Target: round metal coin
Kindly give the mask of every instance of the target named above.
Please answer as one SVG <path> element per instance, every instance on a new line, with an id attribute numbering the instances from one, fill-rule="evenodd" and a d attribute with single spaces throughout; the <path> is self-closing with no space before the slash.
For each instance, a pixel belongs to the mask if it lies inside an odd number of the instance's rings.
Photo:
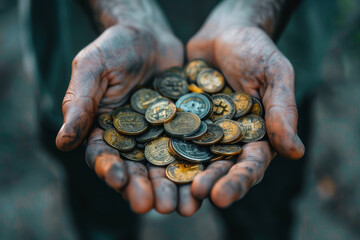
<path id="1" fill-rule="evenodd" d="M 125 136 L 119 133 L 113 128 L 105 130 L 103 137 L 106 143 L 122 152 L 130 151 L 135 147 L 136 143 L 134 138 L 133 137 Z"/>
<path id="2" fill-rule="evenodd" d="M 161 99 L 149 105 L 148 109 L 146 110 L 145 117 L 148 122 L 154 125 L 159 125 L 168 122 L 175 117 L 176 109 L 176 108 L 175 104 L 171 101 L 167 99 Z"/>
<path id="3" fill-rule="evenodd" d="M 124 106 L 120 107 L 116 109 L 112 112 L 112 118 L 114 119 L 118 113 L 123 112 L 136 112 L 129 106 Z"/>
<path id="4" fill-rule="evenodd" d="M 222 119 L 217 121 L 216 120 L 215 124 L 220 126 L 222 129 L 224 133 L 224 136 L 220 142 L 220 143 L 225 144 L 236 141 L 237 140 L 243 137 L 245 134 L 244 128 L 241 128 L 239 123 L 233 120 L 226 119 Z"/>
<path id="5" fill-rule="evenodd" d="M 171 141 L 172 146 L 174 151 L 180 156 L 184 159 L 185 159 L 192 162 L 206 162 L 213 158 L 214 155 L 211 153 L 207 147 L 197 145 L 193 143 L 180 139 L 176 138 L 172 138 Z"/>
<path id="6" fill-rule="evenodd" d="M 111 113 L 103 113 L 98 116 L 98 123 L 102 129 L 107 130 L 105 129 L 113 128 L 113 122 Z"/>
<path id="7" fill-rule="evenodd" d="M 173 67 L 168 68 L 163 72 L 166 73 L 170 73 L 177 74 L 183 78 L 186 78 L 185 70 L 182 67 L 178 66 L 171 66 Z"/>
<path id="8" fill-rule="evenodd" d="M 138 135 L 144 133 L 148 127 L 148 124 L 145 119 L 141 114 L 133 112 L 119 112 L 113 120 L 114 127 L 121 133 L 128 135 Z"/>
<path id="9" fill-rule="evenodd" d="M 135 140 L 139 143 L 145 143 L 153 140 L 157 138 L 162 135 L 163 131 L 164 133 L 164 128 L 161 126 L 150 126 L 146 131 L 146 132 L 141 135 L 136 137 Z"/>
<path id="10" fill-rule="evenodd" d="M 206 134 L 208 127 L 206 123 L 205 122 L 201 122 L 201 124 L 200 129 L 196 133 L 191 135 L 187 135 L 182 138 L 185 140 L 192 140 L 200 138 Z"/>
<path id="11" fill-rule="evenodd" d="M 203 164 L 191 163 L 185 161 L 181 161 L 177 160 L 167 166 L 166 171 L 166 176 L 172 181 L 176 183 L 182 183 L 180 184 L 192 182 L 196 175 L 202 171 L 203 171 Z"/>
<path id="12" fill-rule="evenodd" d="M 237 92 L 231 95 L 231 96 L 235 103 L 236 110 L 235 117 L 236 118 L 243 116 L 249 112 L 253 104 L 251 96 L 249 94 L 242 92 Z"/>
<path id="13" fill-rule="evenodd" d="M 175 117 L 169 122 L 164 124 L 164 128 L 167 134 L 168 134 L 175 137 L 182 137 L 186 135 L 191 135 L 195 133 L 200 129 L 201 125 L 201 121 L 199 117 L 195 114 L 187 112 L 178 112 Z"/>
<path id="14" fill-rule="evenodd" d="M 136 148 L 134 149 L 130 152 L 124 153 L 125 152 L 120 152 L 120 155 L 125 158 L 129 160 L 136 161 L 141 161 L 145 160 L 145 156 L 144 151 L 143 149 Z"/>
<path id="15" fill-rule="evenodd" d="M 241 141 L 245 143 L 247 143 L 257 141 L 263 138 L 264 137 L 266 133 L 266 129 L 265 122 L 262 118 L 256 115 L 252 114 L 240 118 L 238 121 L 245 127 L 247 132 L 246 132 L 245 136 Z"/>
<path id="16" fill-rule="evenodd" d="M 145 114 L 146 110 L 150 104 L 156 101 L 161 95 L 157 92 L 153 90 L 144 88 L 138 90 L 131 96 L 130 103 L 132 108 L 136 111 L 142 114 Z"/>
<path id="17" fill-rule="evenodd" d="M 188 93 L 189 89 L 186 79 L 176 74 L 168 73 L 167 74 L 163 74 L 156 79 L 156 83 L 157 89 L 161 95 L 162 95 L 173 100 L 175 100 L 179 98 L 185 94 Z"/>
<path id="18" fill-rule="evenodd" d="M 214 105 L 213 112 L 210 118 L 214 122 L 221 119 L 231 119 L 234 117 L 235 113 L 235 104 L 233 100 L 230 96 L 223 94 L 217 94 L 212 97 Z"/>
<path id="19" fill-rule="evenodd" d="M 189 93 L 179 98 L 176 103 L 176 107 L 180 109 L 184 112 L 190 112 L 196 114 L 201 119 L 207 116 L 212 109 L 212 105 L 208 98 L 205 96 L 201 94 L 197 93 Z"/>
<path id="20" fill-rule="evenodd" d="M 242 151 L 242 147 L 239 145 L 220 144 L 219 144 L 218 145 L 214 145 L 210 146 L 210 150 L 215 154 L 223 155 L 226 156 L 230 156 L 240 154 Z"/>
<path id="21" fill-rule="evenodd" d="M 159 166 L 163 166 L 168 164 L 174 161 L 176 159 L 171 155 L 169 154 L 168 149 L 168 142 L 171 140 L 167 137 L 159 137 L 161 138 L 152 141 L 145 146 L 145 156 L 148 161 L 153 164 Z"/>
<path id="22" fill-rule="evenodd" d="M 210 145 L 214 144 L 218 142 L 223 138 L 224 134 L 224 133 L 221 127 L 215 124 L 207 124 L 208 126 L 208 130 L 206 134 L 202 137 L 198 139 L 193 140 L 193 143 L 200 145 Z"/>
<path id="23" fill-rule="evenodd" d="M 214 69 L 209 68 L 205 68 L 207 69 L 204 69 L 200 72 L 199 73 L 197 77 L 197 82 L 198 86 L 202 88 L 205 92 L 212 93 L 216 93 L 220 91 L 224 88 L 225 84 L 225 80 L 223 75 L 218 71 Z"/>
<path id="24" fill-rule="evenodd" d="M 257 115 L 261 117 L 263 116 L 263 107 L 261 103 L 257 98 L 253 97 L 252 96 L 253 104 L 251 110 L 250 109 L 249 114 L 253 114 Z"/>
<path id="25" fill-rule="evenodd" d="M 208 63 L 203 59 L 197 58 L 189 61 L 185 67 L 185 72 L 188 79 L 189 83 L 196 83 L 197 77 L 200 71 L 205 68 L 209 68 L 211 67 L 209 63 Z"/>

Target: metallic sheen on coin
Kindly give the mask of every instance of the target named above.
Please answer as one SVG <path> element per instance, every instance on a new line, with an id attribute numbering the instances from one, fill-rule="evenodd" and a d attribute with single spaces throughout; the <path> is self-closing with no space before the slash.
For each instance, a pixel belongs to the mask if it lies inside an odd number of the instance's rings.
<path id="1" fill-rule="evenodd" d="M 190 112 L 196 114 L 201 119 L 202 119 L 209 115 L 209 114 L 212 110 L 212 105 L 208 98 L 205 96 L 201 94 L 197 93 L 189 93 L 179 98 L 176 103 L 176 107 L 180 109 L 184 112 Z"/>
<path id="2" fill-rule="evenodd" d="M 224 134 L 224 133 L 221 127 L 215 124 L 207 124 L 208 126 L 208 130 L 206 134 L 202 137 L 198 139 L 193 140 L 193 143 L 200 145 L 210 145 L 214 144 L 218 142 L 223 138 Z"/>
<path id="3" fill-rule="evenodd" d="M 152 141 L 145 146 L 145 156 L 148 161 L 153 164 L 158 166 L 162 166 L 167 165 L 175 160 L 173 156 L 169 154 L 168 149 L 168 142 L 171 140 L 167 137 L 161 137 L 157 139 Z"/>
<path id="4" fill-rule="evenodd" d="M 266 129 L 265 122 L 262 118 L 256 115 L 251 114 L 240 118 L 238 121 L 245 127 L 247 131 L 244 138 L 240 141 L 247 143 L 257 141 L 261 139 L 265 136 L 266 132 Z"/>
<path id="5" fill-rule="evenodd" d="M 196 175 L 202 171 L 203 171 L 203 165 L 201 164 L 193 163 L 177 160 L 167 166 L 166 171 L 166 176 L 172 181 L 176 183 L 182 183 L 180 184 L 192 182 Z"/>
<path id="6" fill-rule="evenodd" d="M 162 96 L 169 98 L 173 100 L 176 100 L 185 94 L 188 93 L 189 89 L 188 83 L 187 83 L 186 79 L 176 74 L 166 73 L 167 74 L 163 74 L 156 79 L 156 83 L 157 89 Z"/>
<path id="7" fill-rule="evenodd" d="M 146 131 L 146 132 L 141 135 L 138 136 L 134 139 L 139 143 L 145 143 L 153 140 L 161 136 L 164 131 L 164 128 L 161 126 L 149 126 L 149 127 Z"/>
<path id="8" fill-rule="evenodd" d="M 175 138 L 171 138 L 171 143 L 174 151 L 180 156 L 184 159 L 185 159 L 192 162 L 206 162 L 210 160 L 214 156 L 209 150 L 207 147 L 201 146 L 195 144 L 181 139 Z"/>
<path id="9" fill-rule="evenodd" d="M 145 156 L 144 151 L 143 149 L 136 148 L 134 149 L 130 152 L 120 152 L 120 155 L 125 158 L 129 160 L 136 161 L 141 161 L 145 160 Z"/>
<path id="10" fill-rule="evenodd" d="M 107 112 L 109 113 L 103 113 L 98 116 L 98 123 L 102 129 L 107 130 L 105 129 L 113 128 L 113 122 L 111 113 Z"/>
<path id="11" fill-rule="evenodd" d="M 215 124 L 220 126 L 223 130 L 224 134 L 224 136 L 220 142 L 220 143 L 225 144 L 236 141 L 244 136 L 246 132 L 242 130 L 246 130 L 244 128 L 240 128 L 240 124 L 237 122 L 233 120 L 225 119 L 221 119 L 217 121 L 216 120 Z"/>
<path id="12" fill-rule="evenodd" d="M 219 92 L 224 88 L 225 84 L 225 80 L 223 75 L 218 71 L 214 69 L 209 68 L 205 68 L 200 72 L 199 73 L 197 77 L 197 82 L 198 86 L 202 88 L 205 92 L 210 93 L 215 93 Z"/>
<path id="13" fill-rule="evenodd" d="M 156 101 L 161 95 L 157 92 L 153 90 L 144 88 L 138 90 L 134 93 L 132 95 L 130 101 L 131 107 L 136 111 L 142 114 L 145 114 L 146 110 L 150 104 Z"/>
<path id="14" fill-rule="evenodd" d="M 236 155 L 241 153 L 243 149 L 241 149 L 243 148 L 239 145 L 221 144 L 217 144 L 219 145 L 214 145 L 210 146 L 210 150 L 215 154 L 223 155 L 225 156 L 229 156 Z"/>
<path id="15" fill-rule="evenodd" d="M 115 126 L 116 130 L 123 134 L 130 135 L 138 135 L 144 133 L 148 127 L 148 124 L 144 117 L 141 114 L 133 112 L 119 112 L 113 120 L 114 128 Z"/>
<path id="16" fill-rule="evenodd" d="M 151 124 L 156 125 L 160 125 L 164 123 L 168 122 L 175 117 L 176 109 L 176 108 L 175 104 L 171 101 L 167 99 L 160 99 L 155 102 L 149 105 L 148 109 L 146 110 L 145 117 L 147 121 Z"/>
<path id="17" fill-rule="evenodd" d="M 236 118 L 243 116 L 249 112 L 253 104 L 251 96 L 249 94 L 242 92 L 237 92 L 231 95 L 231 96 L 234 101 L 236 110 L 235 117 Z"/>
<path id="18" fill-rule="evenodd" d="M 175 118 L 173 119 L 169 122 L 164 124 L 164 128 L 167 134 L 168 134 L 175 137 L 182 137 L 185 135 L 191 135 L 195 133 L 199 130 L 201 126 L 201 122 L 200 118 L 196 115 L 192 113 L 186 112 L 177 112 Z"/>
<path id="19" fill-rule="evenodd" d="M 207 63 L 204 59 L 196 58 L 197 59 L 193 59 L 188 62 L 185 67 L 185 72 L 189 83 L 196 83 L 197 77 L 200 71 L 205 68 L 209 68 L 211 67 L 209 63 Z"/>
<path id="20" fill-rule="evenodd" d="M 120 151 L 124 152 L 132 150 L 135 147 L 136 143 L 134 138 L 133 137 L 125 136 L 119 133 L 113 128 L 109 129 L 108 129 L 103 133 L 103 137 L 106 143 L 107 143 L 111 146 L 119 150 Z"/>
<path id="21" fill-rule="evenodd" d="M 233 100 L 230 96 L 223 94 L 217 94 L 212 97 L 213 99 L 214 107 L 212 115 L 210 118 L 214 122 L 221 119 L 231 119 L 234 117 L 235 113 L 235 104 Z"/>
<path id="22" fill-rule="evenodd" d="M 261 103 L 257 98 L 253 97 L 252 96 L 253 104 L 251 110 L 250 109 L 249 114 L 253 114 L 257 115 L 261 117 L 263 116 L 263 111 L 264 113 L 263 107 Z"/>
<path id="23" fill-rule="evenodd" d="M 191 140 L 198 139 L 205 135 L 207 131 L 208 127 L 206 123 L 205 122 L 201 122 L 201 125 L 199 131 L 194 134 L 190 135 L 186 135 L 182 138 L 185 140 Z"/>

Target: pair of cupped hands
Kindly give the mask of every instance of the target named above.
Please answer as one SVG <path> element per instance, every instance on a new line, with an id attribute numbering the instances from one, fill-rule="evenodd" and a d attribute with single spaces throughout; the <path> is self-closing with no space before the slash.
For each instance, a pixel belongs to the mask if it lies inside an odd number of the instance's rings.
<path id="1" fill-rule="evenodd" d="M 224 28 L 203 27 L 185 46 L 188 59 L 203 58 L 224 74 L 230 86 L 237 91 L 244 91 L 262 101 L 265 109 L 265 117 L 268 140 L 249 143 L 243 146 L 243 151 L 235 161 L 222 160 L 211 163 L 204 171 L 197 175 L 192 184 L 178 185 L 168 180 L 165 174 L 165 168 L 124 160 L 120 156 L 117 150 L 107 145 L 103 140 L 103 130 L 93 125 L 98 113 L 112 111 L 125 103 L 134 87 L 141 86 L 153 76 L 171 66 L 183 66 L 184 46 L 170 31 L 153 31 L 149 28 L 143 28 L 136 26 L 116 24 L 108 28 L 94 41 L 82 50 L 73 60 L 71 80 L 62 105 L 64 123 L 59 132 L 56 141 L 59 150 L 68 151 L 75 149 L 87 138 L 85 157 L 88 165 L 93 168 L 98 176 L 130 202 L 131 208 L 137 213 L 145 213 L 154 208 L 158 212 L 164 214 L 175 211 L 184 216 L 191 216 L 201 207 L 202 199 L 209 198 L 214 205 L 221 208 L 227 207 L 244 196 L 250 188 L 261 181 L 268 166 L 277 153 L 291 159 L 300 159 L 304 153 L 304 146 L 297 134 L 298 115 L 294 93 L 294 70 L 289 61 L 283 56 L 267 33 L 257 27 L 234 25 Z"/>

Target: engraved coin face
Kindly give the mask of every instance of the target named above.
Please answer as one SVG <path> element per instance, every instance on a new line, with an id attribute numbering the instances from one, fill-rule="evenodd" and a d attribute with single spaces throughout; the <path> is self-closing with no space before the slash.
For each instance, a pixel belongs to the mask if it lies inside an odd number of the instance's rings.
<path id="1" fill-rule="evenodd" d="M 149 127 L 146 131 L 146 132 L 136 137 L 135 140 L 139 143 L 145 143 L 153 140 L 161 136 L 164 131 L 164 128 L 161 126 L 149 126 Z"/>
<path id="2" fill-rule="evenodd" d="M 207 69 L 204 69 L 198 74 L 197 79 L 197 83 L 205 92 L 212 93 L 216 93 L 222 90 L 225 85 L 225 80 L 223 75 L 218 71 L 214 69 L 209 68 L 205 68 Z"/>
<path id="3" fill-rule="evenodd" d="M 189 83 L 196 83 L 197 77 L 200 71 L 205 68 L 209 68 L 211 67 L 209 63 L 202 59 L 193 59 L 189 61 L 185 67 L 185 72 L 188 79 Z"/>
<path id="4" fill-rule="evenodd" d="M 190 142 L 180 139 L 176 138 L 172 138 L 171 141 L 172 146 L 174 151 L 180 156 L 184 159 L 185 159 L 192 162 L 206 162 L 210 160 L 214 155 L 209 151 L 208 147 L 200 146 Z"/>
<path id="5" fill-rule="evenodd" d="M 126 152 L 121 152 L 120 155 L 125 158 L 129 160 L 136 161 L 141 161 L 145 160 L 145 156 L 144 151 L 143 149 L 136 148 L 134 149 L 130 152 L 124 153 Z"/>
<path id="6" fill-rule="evenodd" d="M 120 107 L 114 110 L 111 115 L 112 115 L 113 120 L 114 119 L 118 113 L 123 112 L 136 112 L 129 106 L 123 106 L 121 107 Z"/>
<path id="7" fill-rule="evenodd" d="M 245 134 L 240 127 L 238 122 L 232 120 L 226 119 L 223 119 L 216 121 L 215 124 L 220 126 L 222 129 L 224 133 L 224 136 L 220 142 L 220 143 L 224 144 L 232 142 L 237 140 L 244 136 Z"/>
<path id="8" fill-rule="evenodd" d="M 161 97 L 159 93 L 153 90 L 144 88 L 138 90 L 131 96 L 130 103 L 132 108 L 136 111 L 142 114 L 145 114 L 146 110 L 150 104 L 154 102 L 160 97 Z"/>
<path id="9" fill-rule="evenodd" d="M 148 109 L 146 110 L 145 117 L 148 122 L 154 125 L 159 125 L 168 122 L 175 117 L 176 109 L 176 108 L 175 104 L 171 101 L 167 99 L 161 99 L 149 105 Z"/>
<path id="10" fill-rule="evenodd" d="M 164 96 L 173 100 L 176 100 L 185 94 L 188 93 L 188 85 L 186 79 L 176 74 L 172 74 L 168 73 L 169 74 L 163 74 L 156 79 L 157 90 L 158 90 L 160 94 Z"/>
<path id="11" fill-rule="evenodd" d="M 145 146 L 145 156 L 148 161 L 153 164 L 158 166 L 162 166 L 167 165 L 175 160 L 175 159 L 170 153 L 169 155 L 168 146 L 168 142 L 171 140 L 167 137 L 161 137 L 159 138 L 154 140 L 149 143 Z"/>
<path id="12" fill-rule="evenodd" d="M 176 103 L 176 107 L 180 109 L 184 112 L 190 112 L 196 114 L 200 119 L 204 118 L 209 115 L 209 114 L 212 109 L 212 105 L 208 98 L 201 94 L 197 93 L 189 93 L 179 98 Z"/>
<path id="13" fill-rule="evenodd" d="M 178 66 L 173 66 L 171 67 L 166 69 L 163 73 L 167 74 L 165 73 L 177 74 L 183 78 L 185 79 L 186 77 L 185 71 L 182 67 Z"/>
<path id="14" fill-rule="evenodd" d="M 145 119 L 141 114 L 133 112 L 119 112 L 113 120 L 114 127 L 121 133 L 128 135 L 138 135 L 145 132 L 148 127 L 148 124 Z"/>
<path id="15" fill-rule="evenodd" d="M 207 131 L 208 127 L 206 123 L 205 122 L 201 122 L 201 125 L 199 130 L 195 133 L 191 135 L 186 135 L 182 138 L 185 140 L 191 140 L 198 139 L 205 135 Z"/>
<path id="16" fill-rule="evenodd" d="M 249 94 L 242 92 L 237 92 L 231 95 L 231 96 L 235 103 L 236 112 L 235 114 L 235 118 L 239 118 L 239 117 L 243 116 L 249 112 L 253 104 L 251 96 Z"/>
<path id="17" fill-rule="evenodd" d="M 215 124 L 207 124 L 208 126 L 208 130 L 206 134 L 200 138 L 198 139 L 193 140 L 194 143 L 200 145 L 210 145 L 214 144 L 218 142 L 223 138 L 224 134 L 224 133 L 221 127 Z"/>
<path id="18" fill-rule="evenodd" d="M 263 107 L 261 103 L 257 98 L 253 97 L 252 96 L 253 104 L 251 110 L 250 109 L 249 114 L 252 114 L 257 115 L 261 117 L 262 117 L 263 113 Z"/>
<path id="19" fill-rule="evenodd" d="M 195 163 L 191 163 L 183 161 L 177 160 L 167 166 L 166 171 L 166 176 L 172 181 L 176 183 L 187 183 L 192 182 L 196 175 L 202 171 L 203 171 L 203 165 L 201 164 Z"/>
<path id="20" fill-rule="evenodd" d="M 217 94 L 212 97 L 214 105 L 212 116 L 209 118 L 214 122 L 221 119 L 231 119 L 234 117 L 235 113 L 235 104 L 233 100 L 230 96 L 223 94 Z"/>
<path id="21" fill-rule="evenodd" d="M 105 129 L 113 128 L 113 122 L 111 113 L 103 113 L 98 116 L 98 123 L 102 129 L 107 130 Z"/>
<path id="22" fill-rule="evenodd" d="M 103 137 L 106 143 L 122 152 L 125 152 L 130 151 L 135 147 L 136 143 L 134 138 L 133 137 L 125 136 L 119 133 L 113 128 L 105 130 Z"/>
<path id="23" fill-rule="evenodd" d="M 196 115 L 192 113 L 186 112 L 178 112 L 175 117 L 169 122 L 164 124 L 164 128 L 167 134 L 168 134 L 175 137 L 182 137 L 185 135 L 191 135 L 195 133 L 199 130 L 201 126 L 201 122 L 200 118 Z"/>
<path id="24" fill-rule="evenodd" d="M 266 129 L 265 122 L 261 117 L 251 114 L 253 115 L 248 115 L 240 118 L 238 121 L 245 127 L 247 131 L 244 138 L 240 141 L 247 143 L 257 141 L 261 139 L 265 136 L 266 133 Z"/>
<path id="25" fill-rule="evenodd" d="M 223 155 L 226 156 L 230 156 L 240 154 L 242 151 L 242 147 L 239 145 L 233 144 L 235 145 L 225 144 L 216 144 L 218 145 L 214 145 L 210 146 L 210 150 L 215 154 Z"/>

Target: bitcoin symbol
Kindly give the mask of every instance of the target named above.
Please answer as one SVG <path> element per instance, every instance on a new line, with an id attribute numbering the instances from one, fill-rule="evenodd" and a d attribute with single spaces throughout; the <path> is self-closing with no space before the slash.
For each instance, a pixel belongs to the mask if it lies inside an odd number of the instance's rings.
<path id="1" fill-rule="evenodd" d="M 214 107 L 214 114 L 217 115 L 222 115 L 226 112 L 224 111 L 227 111 L 227 105 L 222 103 L 224 102 L 222 101 L 221 100 L 219 104 L 216 104 L 215 102 Z"/>

